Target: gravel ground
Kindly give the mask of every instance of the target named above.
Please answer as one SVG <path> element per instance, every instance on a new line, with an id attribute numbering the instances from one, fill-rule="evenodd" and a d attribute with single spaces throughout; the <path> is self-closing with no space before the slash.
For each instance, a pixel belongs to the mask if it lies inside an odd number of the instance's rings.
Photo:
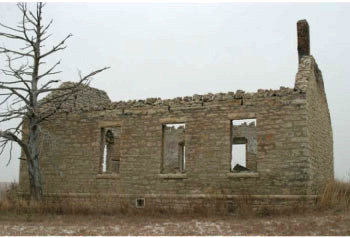
<path id="1" fill-rule="evenodd" d="M 41 235 L 110 235 L 114 236 L 121 235 L 125 236 L 130 235 L 138 236 L 141 235 L 207 235 L 214 236 L 218 235 L 231 236 L 264 235 L 308 235 L 306 236 L 315 235 L 319 236 L 326 235 L 335 235 L 350 236 L 350 211 L 346 212 L 323 212 L 300 215 L 261 217 L 263 218 L 251 217 L 218 216 L 212 217 L 196 217 L 174 216 L 170 217 L 130 216 L 90 216 L 64 215 L 60 216 L 56 215 L 35 216 L 21 215 L 8 215 L 0 214 L 0 235 L 24 235 L 28 236 Z"/>

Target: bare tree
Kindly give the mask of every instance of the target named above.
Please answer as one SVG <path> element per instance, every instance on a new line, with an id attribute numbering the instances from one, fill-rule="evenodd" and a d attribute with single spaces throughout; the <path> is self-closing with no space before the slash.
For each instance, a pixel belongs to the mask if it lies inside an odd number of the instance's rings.
<path id="1" fill-rule="evenodd" d="M 21 13 L 22 18 L 19 24 L 13 27 L 8 26 L 1 23 L 0 24 L 4 32 L 0 32 L 0 36 L 12 40 L 18 41 L 23 44 L 23 47 L 18 49 L 11 49 L 4 46 L 0 46 L 0 54 L 6 55 L 6 67 L 1 70 L 3 74 L 0 78 L 0 106 L 6 105 L 6 109 L 0 109 L 0 123 L 17 119 L 21 120 L 15 127 L 2 130 L 0 128 L 0 156 L 4 151 L 6 146 L 10 146 L 10 153 L 9 162 L 11 159 L 12 146 L 14 142 L 20 146 L 27 162 L 31 198 L 38 200 L 42 199 L 42 184 L 39 165 L 39 156 L 40 124 L 49 118 L 60 110 L 64 102 L 73 97 L 88 84 L 93 76 L 107 69 L 107 67 L 94 71 L 83 77 L 79 72 L 79 79 L 77 83 L 62 87 L 56 86 L 61 80 L 51 79 L 62 71 L 55 70 L 60 61 L 43 70 L 43 66 L 48 57 L 66 48 L 66 42 L 73 34 L 68 35 L 62 40 L 51 48 L 47 49 L 43 44 L 52 34 L 48 33 L 53 20 L 45 25 L 42 18 L 45 4 L 37 2 L 35 11 L 30 11 L 25 3 L 19 3 L 17 6 Z M 54 91 L 60 91 L 60 93 L 48 100 L 38 100 L 45 95 Z M 26 131 L 21 130 L 25 121 L 26 125 Z"/>

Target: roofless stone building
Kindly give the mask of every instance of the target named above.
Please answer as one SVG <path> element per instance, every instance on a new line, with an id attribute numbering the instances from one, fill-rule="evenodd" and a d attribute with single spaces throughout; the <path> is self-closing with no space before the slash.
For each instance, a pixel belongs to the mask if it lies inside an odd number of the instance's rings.
<path id="1" fill-rule="evenodd" d="M 256 205 L 263 204 L 280 205 L 303 201 L 312 201 L 328 180 L 334 178 L 333 165 L 333 143 L 331 123 L 322 75 L 314 59 L 310 54 L 309 27 L 305 19 L 297 22 L 299 66 L 296 76 L 294 89 L 282 87 L 278 90 L 259 90 L 254 93 L 247 93 L 241 90 L 234 92 L 200 95 L 164 100 L 153 98 L 142 100 L 111 102 L 105 92 L 93 88 L 87 87 L 75 98 L 65 103 L 62 110 L 42 126 L 41 166 L 45 195 L 80 198 L 98 194 L 112 199 L 113 203 L 143 208 L 159 207 L 181 209 L 192 209 L 199 206 L 230 211 L 234 210 L 236 198 L 248 193 Z M 20 186 L 24 193 L 29 188 L 25 161 L 21 161 L 20 172 Z"/>

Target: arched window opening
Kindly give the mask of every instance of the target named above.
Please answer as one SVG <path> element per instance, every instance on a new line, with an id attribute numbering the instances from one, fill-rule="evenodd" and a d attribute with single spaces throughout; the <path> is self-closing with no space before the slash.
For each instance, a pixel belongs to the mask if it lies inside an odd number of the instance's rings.
<path id="1" fill-rule="evenodd" d="M 115 143 L 119 140 L 116 138 L 116 133 L 118 136 L 119 132 L 120 131 L 116 128 L 101 128 L 102 145 L 102 150 L 101 163 L 100 167 L 101 169 L 101 173 L 118 173 L 120 165 L 119 152 L 117 149 L 117 143 Z"/>

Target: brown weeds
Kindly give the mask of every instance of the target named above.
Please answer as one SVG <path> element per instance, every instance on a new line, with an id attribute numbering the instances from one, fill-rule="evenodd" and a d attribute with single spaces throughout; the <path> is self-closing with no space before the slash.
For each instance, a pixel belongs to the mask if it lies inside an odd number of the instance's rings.
<path id="1" fill-rule="evenodd" d="M 350 182 L 341 181 L 337 180 L 333 180 L 335 181 L 330 181 L 326 186 L 322 195 L 318 203 L 318 208 L 321 209 L 333 209 L 331 208 L 345 210 L 349 208 L 350 206 Z"/>
<path id="2" fill-rule="evenodd" d="M 134 204 L 126 200 L 117 201 L 118 199 L 114 197 L 102 196 L 98 194 L 92 196 L 75 198 L 56 195 L 45 196 L 43 200 L 39 202 L 30 200 L 18 194 L 18 186 L 14 183 L 7 192 L 2 191 L 0 194 L 0 212 L 4 213 L 25 214 L 29 216 L 33 214 L 78 215 L 133 215 L 166 216 L 170 214 L 184 214 L 198 216 L 209 216 L 216 215 L 233 214 L 240 217 L 255 217 L 253 216 L 263 217 L 275 215 L 288 215 L 305 213 L 308 211 L 317 209 L 322 210 L 332 209 L 345 210 L 350 207 L 350 183 L 336 180 L 328 183 L 320 197 L 315 207 L 307 208 L 309 203 L 298 202 L 293 206 L 278 208 L 267 203 L 264 205 L 255 205 L 252 196 L 248 194 L 244 194 L 226 203 L 221 200 L 202 202 L 204 203 L 193 204 L 192 209 L 184 209 L 180 211 L 172 208 L 158 208 L 154 207 L 150 204 L 143 208 L 135 208 Z"/>

